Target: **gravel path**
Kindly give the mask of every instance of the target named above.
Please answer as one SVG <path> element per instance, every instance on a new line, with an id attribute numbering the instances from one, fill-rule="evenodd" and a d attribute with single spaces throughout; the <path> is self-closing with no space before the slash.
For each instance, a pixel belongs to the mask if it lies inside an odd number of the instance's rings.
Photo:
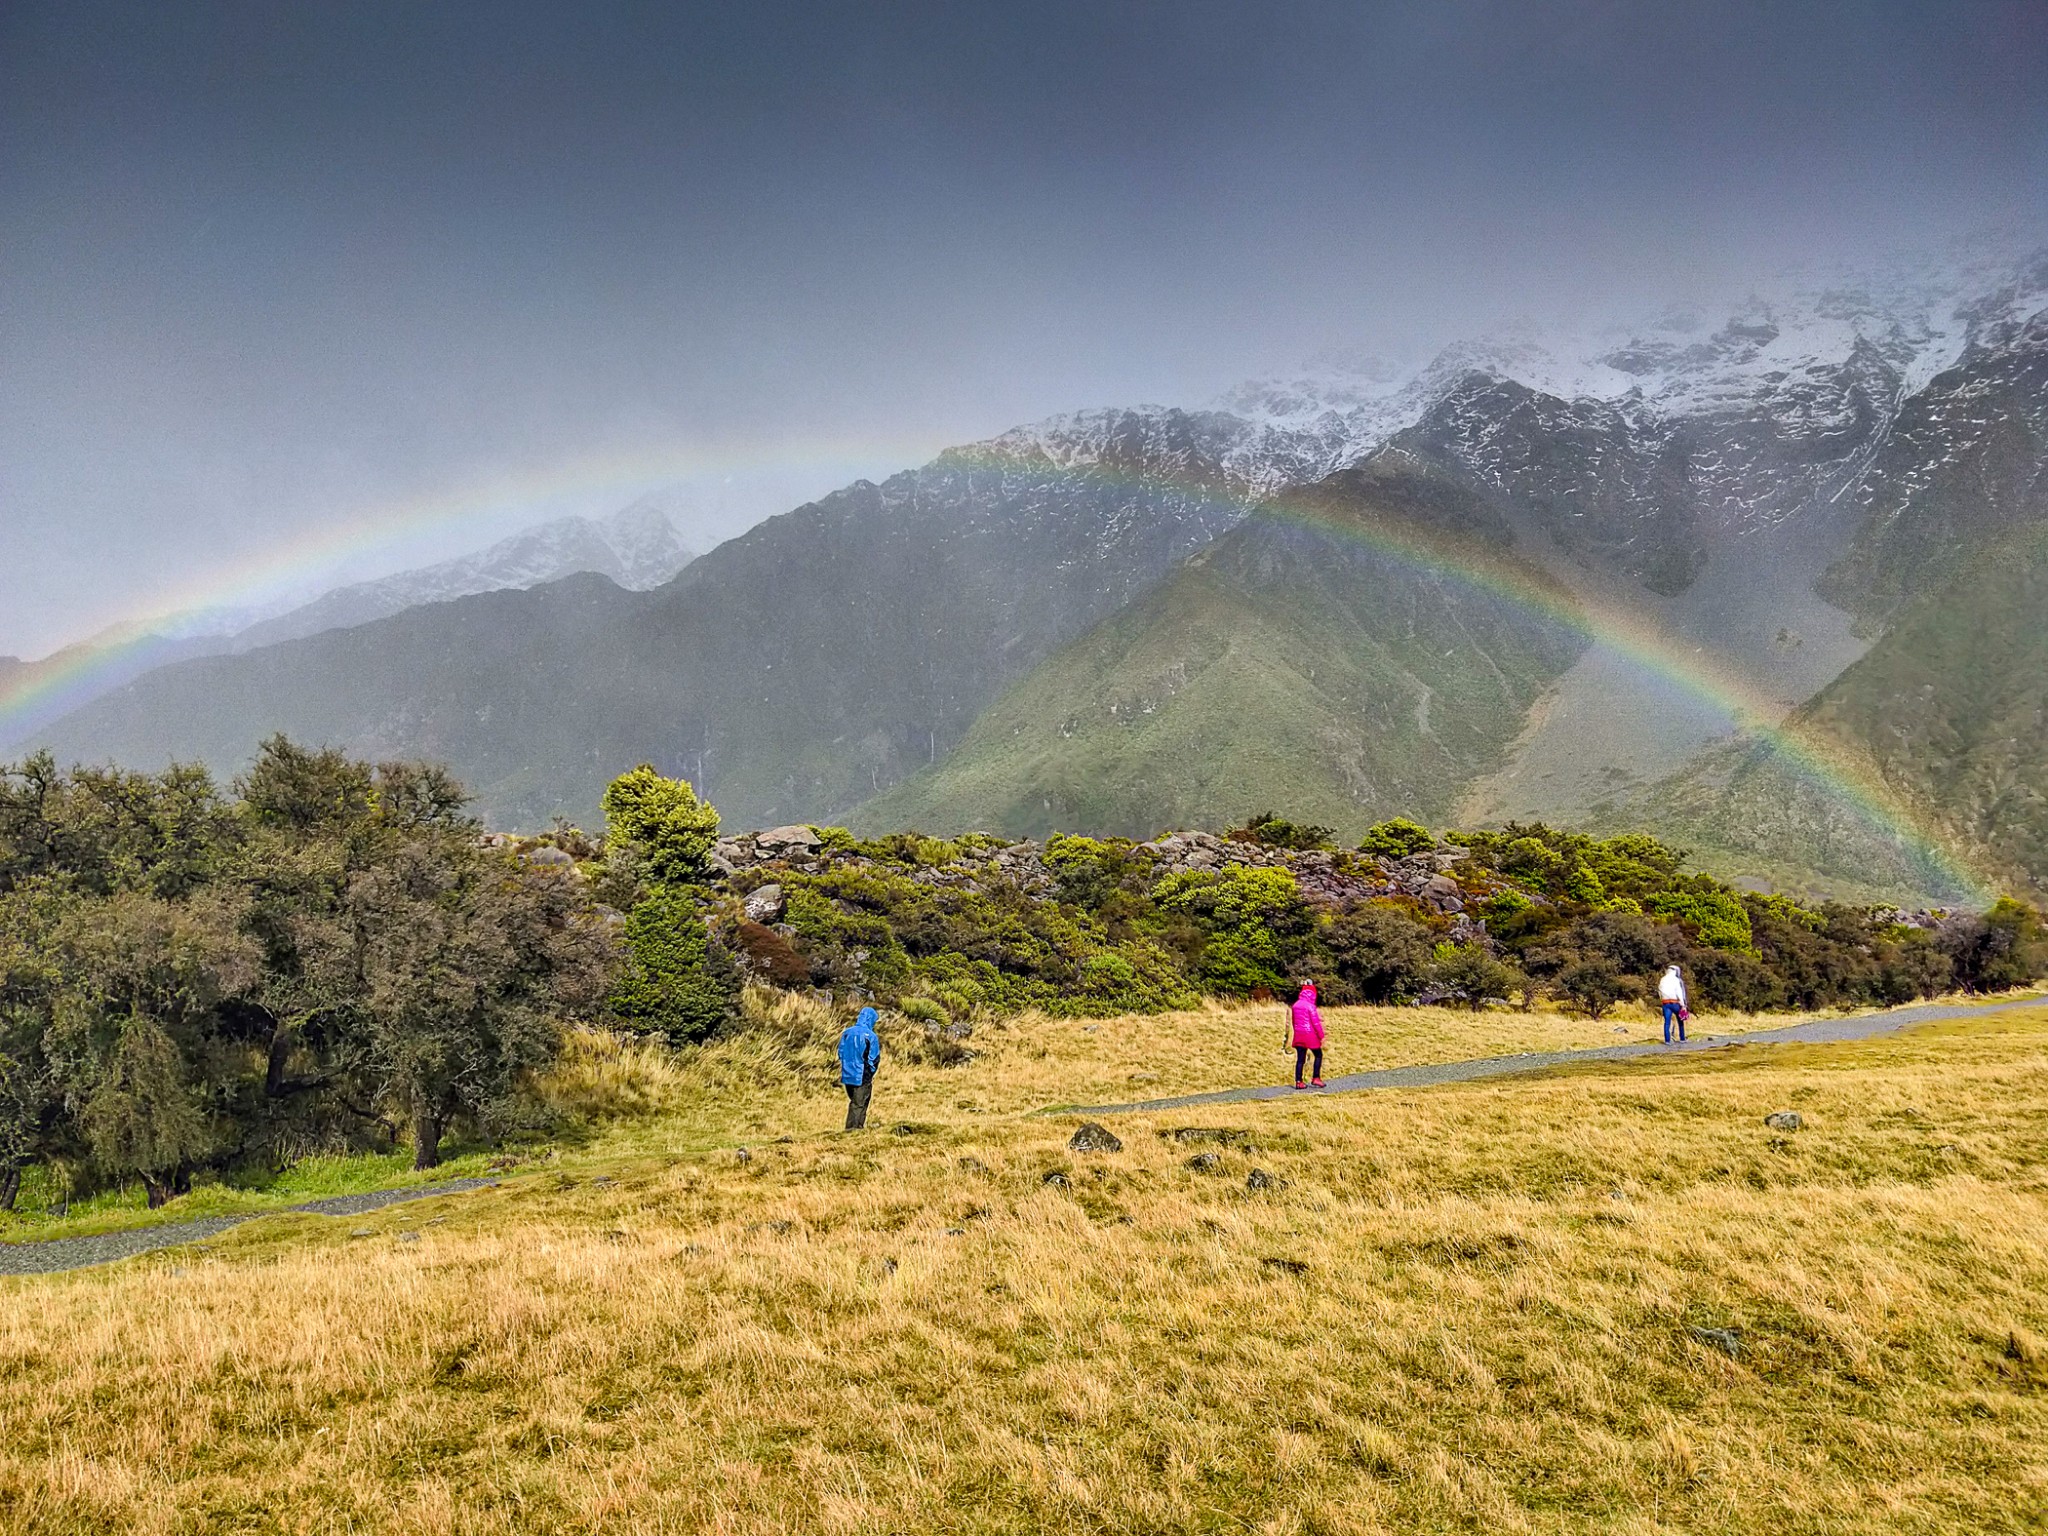
<path id="1" fill-rule="evenodd" d="M 206 1218 L 189 1222 L 28 1243 L 0 1243 L 0 1275 L 33 1275 L 83 1268 L 159 1249 L 203 1240 L 247 1221 L 279 1212 L 255 1213 Z M 466 1178 L 425 1185 L 325 1198 L 286 1208 L 290 1212 L 341 1216 L 361 1214 L 389 1205 L 496 1185 L 496 1179 Z"/>
<path id="2" fill-rule="evenodd" d="M 1722 1049 L 1738 1046 L 1797 1042 L 1826 1043 L 1866 1039 L 1925 1023 L 1980 1016 L 2016 1008 L 2044 1006 L 2048 999 L 2036 998 L 1971 1005 L 1925 1004 L 1852 1017 L 1819 1020 L 1736 1035 L 1697 1035 L 1682 1044 L 1656 1041 L 1485 1058 L 1371 1071 L 1328 1078 L 1323 1092 L 1413 1088 L 1517 1074 L 1582 1062 L 1611 1061 Z M 1292 1097 L 1297 1090 L 1283 1083 L 1124 1103 L 1071 1107 L 1062 1113 L 1093 1115 L 1171 1109 Z"/>

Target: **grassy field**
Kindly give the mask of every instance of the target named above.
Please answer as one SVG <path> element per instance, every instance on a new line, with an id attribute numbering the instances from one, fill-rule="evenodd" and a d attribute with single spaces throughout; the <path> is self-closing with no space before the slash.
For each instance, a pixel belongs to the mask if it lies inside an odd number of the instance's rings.
<path id="1" fill-rule="evenodd" d="M 1117 1117 L 1121 1153 L 1069 1153 L 1072 1118 L 1018 1113 L 1038 1102 L 1170 1089 L 1281 1075 L 1278 1022 L 1234 1014 L 980 1030 L 981 1061 L 949 1069 L 894 1062 L 865 1136 L 826 1134 L 840 1104 L 822 1069 L 798 1075 L 783 1052 L 812 1058 L 819 1021 L 791 1003 L 741 1044 L 681 1062 L 589 1043 L 554 1086 L 564 1107 L 638 1106 L 569 1154 L 497 1189 L 341 1220 L 286 1216 L 109 1269 L 0 1285 L 0 1527 L 12 1532 L 401 1531 L 2039 1531 L 2048 1494 L 2048 1007 L 1859 1044 L 1674 1058 L 1474 1085 Z M 1360 1014 L 1336 1020 L 1337 1069 L 1612 1038 L 1612 1023 Z M 1762 1124 L 1778 1108 L 1804 1117 L 1797 1132 Z"/>
<path id="2" fill-rule="evenodd" d="M 832 1077 L 834 1019 L 806 1002 L 757 992 L 748 1001 L 752 1029 L 738 1040 L 714 1044 L 674 1071 L 655 1054 L 632 1052 L 626 1061 L 602 1039 L 581 1038 L 548 1090 L 570 1125 L 538 1155 L 571 1169 L 636 1154 L 690 1155 L 759 1138 L 830 1131 L 845 1114 Z M 1106 1021 L 1023 1017 L 982 1022 L 967 1044 L 975 1060 L 946 1070 L 921 1070 L 892 1060 L 879 1092 L 877 1114 L 926 1120 L 1031 1111 L 1061 1104 L 1114 1102 L 1292 1079 L 1282 1009 L 1218 1005 L 1188 1012 Z M 319 1197 L 487 1175 L 537 1154 L 450 1143 L 444 1165 L 430 1174 L 412 1174 L 409 1149 L 378 1156 L 308 1158 L 279 1173 L 201 1180 L 189 1195 L 151 1212 L 139 1183 L 77 1201 L 57 1215 L 50 1181 L 31 1172 L 17 1214 L 0 1214 L 0 1241 L 31 1241 L 284 1208 Z M 1599 1022 L 1551 1011 L 1329 1008 L 1328 1074 L 1522 1051 L 1544 1051 L 1656 1038 L 1660 1027 L 1651 1009 L 1625 1006 Z M 1784 1024 L 1787 1016 L 1722 1014 L 1699 1020 L 1694 1032 L 1735 1033 Z"/>

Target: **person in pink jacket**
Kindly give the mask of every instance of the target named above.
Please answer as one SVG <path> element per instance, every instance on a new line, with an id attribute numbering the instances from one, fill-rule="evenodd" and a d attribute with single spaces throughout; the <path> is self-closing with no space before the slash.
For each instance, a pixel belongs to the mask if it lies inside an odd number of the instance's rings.
<path id="1" fill-rule="evenodd" d="M 1303 984 L 1292 1006 L 1290 1039 L 1296 1054 L 1295 1089 L 1301 1090 L 1309 1086 L 1324 1087 L 1323 1067 L 1324 1027 L 1318 1009 L 1315 985 L 1312 980 Z M 1303 1072 L 1313 1052 L 1313 1071 L 1312 1084 L 1303 1082 Z"/>

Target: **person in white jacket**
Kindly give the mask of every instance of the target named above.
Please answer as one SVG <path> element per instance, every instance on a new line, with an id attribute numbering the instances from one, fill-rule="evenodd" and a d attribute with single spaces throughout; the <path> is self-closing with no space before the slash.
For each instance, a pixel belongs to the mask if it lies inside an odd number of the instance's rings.
<path id="1" fill-rule="evenodd" d="M 1680 967 L 1676 962 L 1667 968 L 1657 987 L 1662 1008 L 1663 1027 L 1665 1043 L 1671 1043 L 1674 1020 L 1677 1026 L 1677 1038 L 1682 1043 L 1686 1038 L 1685 1028 L 1689 1015 L 1686 991 Z"/>

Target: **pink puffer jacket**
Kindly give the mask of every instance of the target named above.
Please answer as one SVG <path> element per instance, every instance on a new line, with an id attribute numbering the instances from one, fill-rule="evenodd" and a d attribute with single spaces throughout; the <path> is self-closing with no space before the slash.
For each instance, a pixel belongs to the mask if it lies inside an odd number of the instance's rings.
<path id="1" fill-rule="evenodd" d="M 1295 1046 L 1321 1048 L 1324 1044 L 1324 1028 L 1317 1006 L 1316 994 L 1313 983 L 1304 986 L 1292 1009 L 1292 1041 Z"/>

